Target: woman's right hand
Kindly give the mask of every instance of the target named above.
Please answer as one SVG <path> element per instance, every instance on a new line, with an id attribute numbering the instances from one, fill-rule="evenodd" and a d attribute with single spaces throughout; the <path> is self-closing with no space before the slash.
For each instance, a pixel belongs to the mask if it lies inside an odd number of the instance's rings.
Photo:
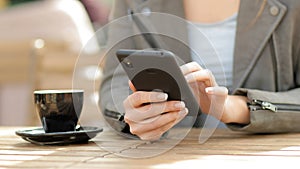
<path id="1" fill-rule="evenodd" d="M 136 91 L 132 84 L 130 83 L 130 87 L 134 92 L 125 99 L 123 103 L 125 110 L 125 121 L 130 127 L 130 132 L 136 135 L 143 140 L 151 140 L 149 141 L 157 140 L 167 131 L 183 119 L 187 114 L 188 110 L 185 106 L 184 102 L 180 101 L 167 101 L 167 94 L 159 92 Z"/>

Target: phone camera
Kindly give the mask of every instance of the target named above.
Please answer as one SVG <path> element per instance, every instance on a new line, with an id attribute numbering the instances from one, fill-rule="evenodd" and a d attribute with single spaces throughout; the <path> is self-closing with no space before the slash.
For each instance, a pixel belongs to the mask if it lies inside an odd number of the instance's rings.
<path id="1" fill-rule="evenodd" d="M 126 67 L 131 68 L 133 68 L 133 66 L 131 62 L 128 58 L 125 58 L 123 61 L 123 63 Z"/>

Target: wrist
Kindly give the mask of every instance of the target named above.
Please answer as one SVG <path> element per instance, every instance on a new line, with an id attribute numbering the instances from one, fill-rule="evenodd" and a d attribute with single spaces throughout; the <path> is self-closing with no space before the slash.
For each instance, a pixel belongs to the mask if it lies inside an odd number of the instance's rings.
<path id="1" fill-rule="evenodd" d="M 223 115 L 221 121 L 225 123 L 230 123 L 249 124 L 250 122 L 250 113 L 247 104 L 247 99 L 245 96 L 241 96 L 229 95 L 226 100 L 224 107 Z"/>

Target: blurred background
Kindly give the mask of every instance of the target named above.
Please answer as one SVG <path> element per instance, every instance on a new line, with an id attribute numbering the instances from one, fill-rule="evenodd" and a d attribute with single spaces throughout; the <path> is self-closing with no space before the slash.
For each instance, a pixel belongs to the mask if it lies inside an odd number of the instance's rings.
<path id="1" fill-rule="evenodd" d="M 34 108 L 33 99 L 33 91 L 40 89 L 68 89 L 73 87 L 72 83 L 74 72 L 74 68 L 76 65 L 76 81 L 84 82 L 79 86 L 85 90 L 85 104 L 80 118 L 80 122 L 86 125 L 99 125 L 99 120 L 101 117 L 96 105 L 98 97 L 97 88 L 91 88 L 91 84 L 97 86 L 101 79 L 101 69 L 98 65 L 99 59 L 101 55 L 101 50 L 106 43 L 106 36 L 104 32 L 89 43 L 89 48 L 81 50 L 94 34 L 100 28 L 107 24 L 109 15 L 113 0 L 0 0 L 0 125 L 13 126 L 29 125 L 30 126 L 41 125 Z M 84 58 L 84 63 L 75 65 L 79 55 Z"/>

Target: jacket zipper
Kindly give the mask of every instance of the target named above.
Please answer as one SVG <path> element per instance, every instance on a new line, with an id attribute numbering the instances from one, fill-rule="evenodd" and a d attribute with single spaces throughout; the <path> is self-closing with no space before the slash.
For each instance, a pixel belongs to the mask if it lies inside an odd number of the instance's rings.
<path id="1" fill-rule="evenodd" d="M 273 112 L 284 111 L 300 111 L 300 105 L 290 104 L 277 104 L 264 101 L 254 99 L 250 105 L 250 107 L 249 105 L 251 111 L 262 110 L 269 110 Z"/>

